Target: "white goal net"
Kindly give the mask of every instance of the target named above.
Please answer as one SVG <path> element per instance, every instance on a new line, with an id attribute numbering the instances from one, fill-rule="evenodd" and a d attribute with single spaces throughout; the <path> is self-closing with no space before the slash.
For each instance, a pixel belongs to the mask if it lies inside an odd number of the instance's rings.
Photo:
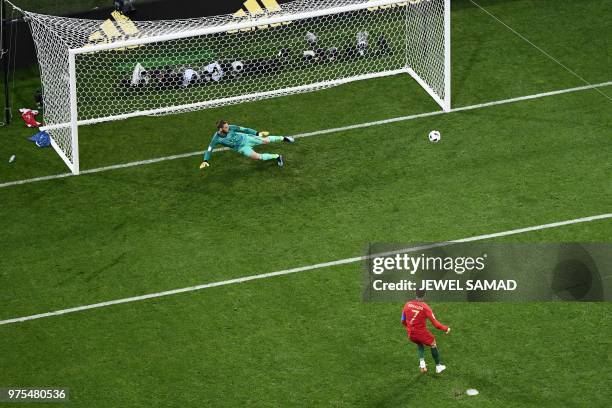
<path id="1" fill-rule="evenodd" d="M 450 0 L 297 0 L 267 11 L 195 19 L 162 21 L 132 21 L 116 12 L 108 21 L 75 19 L 24 12 L 31 27 L 37 50 L 43 87 L 45 129 L 51 134 L 53 146 L 74 173 L 79 173 L 78 142 L 78 126 L 147 115 L 164 115 L 316 90 L 358 80 L 405 73 L 410 74 L 444 110 L 450 110 Z"/>

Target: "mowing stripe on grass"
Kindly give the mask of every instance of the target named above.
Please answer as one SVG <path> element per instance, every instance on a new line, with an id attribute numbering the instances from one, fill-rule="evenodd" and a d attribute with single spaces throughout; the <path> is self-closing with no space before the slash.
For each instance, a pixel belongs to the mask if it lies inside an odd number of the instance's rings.
<path id="1" fill-rule="evenodd" d="M 425 113 L 399 117 L 383 120 L 352 125 L 336 128 L 295 135 L 295 138 L 307 137 L 346 131 L 351 130 L 383 125 L 392 123 L 412 120 L 425 117 L 440 115 L 448 113 L 468 111 L 482 108 L 513 103 L 529 100 L 575 92 L 593 89 L 600 87 L 604 87 L 612 85 L 612 81 L 608 81 L 603 83 L 559 90 L 507 99 L 466 106 L 452 109 L 450 112 L 441 111 L 436 111 Z"/>
<path id="2" fill-rule="evenodd" d="M 476 6 L 481 10 L 505 27 L 517 36 L 523 40 L 536 49 L 544 55 L 551 60 L 556 63 L 568 72 L 586 84 L 591 85 L 592 84 L 583 77 L 567 66 L 560 61 L 549 53 L 531 41 L 523 35 L 500 19 L 492 13 L 473 0 L 469 1 Z M 609 100 L 612 101 L 612 98 L 598 89 L 595 90 Z"/>
<path id="3" fill-rule="evenodd" d="M 612 81 L 607 82 L 535 94 L 495 101 L 455 108 L 448 112 L 442 110 L 423 113 L 358 124 L 335 128 L 321 130 L 294 135 L 295 138 L 303 138 L 365 128 L 393 123 L 413 120 L 426 117 L 441 115 L 449 113 L 468 111 L 477 109 L 535 99 L 569 93 L 600 88 L 612 85 Z M 198 151 L 139 161 L 107 166 L 81 171 L 79 175 L 93 174 L 113 170 L 133 167 L 196 156 L 203 155 L 204 151 Z M 3 183 L 0 183 L 0 188 L 4 188 L 37 182 L 71 177 L 75 175 L 71 173 L 61 173 L 63 174 L 52 175 Z M 226 148 L 218 148 L 214 152 L 229 150 Z"/>
<path id="4" fill-rule="evenodd" d="M 120 304 L 136 302 L 155 298 L 159 298 L 182 293 L 198 291 L 209 288 L 218 287 L 281 276 L 359 262 L 370 258 L 424 250 L 437 247 L 442 247 L 460 243 L 464 243 L 514 235 L 564 226 L 612 218 L 612 213 L 604 214 L 540 225 L 459 239 L 416 247 L 412 247 L 390 252 L 343 259 L 267 273 L 242 277 L 194 286 L 126 298 L 64 309 L 45 313 L 9 319 L 0 321 L 0 325 L 5 325 L 72 313 L 111 306 Z"/>

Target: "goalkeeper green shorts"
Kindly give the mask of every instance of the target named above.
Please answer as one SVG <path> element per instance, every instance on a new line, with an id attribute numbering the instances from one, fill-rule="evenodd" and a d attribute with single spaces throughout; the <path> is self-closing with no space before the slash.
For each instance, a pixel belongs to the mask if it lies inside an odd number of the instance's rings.
<path id="1" fill-rule="evenodd" d="M 237 152 L 247 157 L 250 157 L 253 152 L 254 154 L 254 152 L 253 148 L 260 145 L 264 144 L 263 139 L 259 137 L 252 136 L 248 136 L 245 141 L 245 142 L 242 146 L 237 149 Z"/>

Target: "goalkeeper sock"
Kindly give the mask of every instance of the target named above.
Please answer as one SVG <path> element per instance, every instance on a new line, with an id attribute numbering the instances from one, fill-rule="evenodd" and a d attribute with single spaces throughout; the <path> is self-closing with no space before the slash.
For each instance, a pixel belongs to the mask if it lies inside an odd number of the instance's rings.
<path id="1" fill-rule="evenodd" d="M 424 346 L 422 344 L 418 344 L 418 354 L 419 360 L 424 360 Z"/>
<path id="2" fill-rule="evenodd" d="M 264 153 L 260 155 L 262 161 L 276 160 L 280 156 L 277 154 L 270 154 Z"/>
<path id="3" fill-rule="evenodd" d="M 268 138 L 270 142 L 271 143 L 280 142 L 284 140 L 284 137 L 280 136 L 269 136 Z"/>
<path id="4" fill-rule="evenodd" d="M 437 347 L 431 347 L 431 353 L 433 358 L 434 358 L 436 365 L 440 365 L 440 356 Z"/>

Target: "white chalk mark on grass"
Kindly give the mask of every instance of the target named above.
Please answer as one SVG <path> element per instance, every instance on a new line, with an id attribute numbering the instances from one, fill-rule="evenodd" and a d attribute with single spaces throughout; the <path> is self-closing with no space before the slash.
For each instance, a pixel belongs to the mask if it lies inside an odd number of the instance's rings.
<path id="1" fill-rule="evenodd" d="M 366 128 L 400 122 L 404 122 L 421 118 L 447 114 L 449 113 L 469 111 L 488 107 L 513 103 L 581 91 L 595 89 L 612 85 L 612 81 L 602 83 L 535 94 L 519 97 L 455 108 L 449 112 L 445 112 L 441 110 L 405 116 L 335 128 L 321 130 L 294 135 L 295 138 L 303 138 Z M 133 162 L 107 166 L 81 171 L 80 175 L 94 174 L 114 170 L 140 166 L 203 155 L 204 151 L 192 152 Z M 66 178 L 74 176 L 72 173 L 64 173 L 60 174 L 13 181 L 0 184 L 0 188 L 4 188 L 43 181 Z M 229 150 L 227 148 L 215 149 L 215 152 L 220 151 Z"/>
<path id="2" fill-rule="evenodd" d="M 374 254 L 367 256 L 360 256 L 299 267 L 273 272 L 241 277 L 232 279 L 154 293 L 96 303 L 43 313 L 0 321 L 0 325 L 5 325 L 84 311 L 122 304 L 169 296 L 211 288 L 236 284 L 282 276 L 354 263 L 375 257 L 425 250 L 430 248 L 447 246 L 459 243 L 472 242 L 542 230 L 612 218 L 612 213 L 604 214 L 517 229 L 465 238 L 417 247 L 406 248 L 401 250 L 380 254 Z"/>

